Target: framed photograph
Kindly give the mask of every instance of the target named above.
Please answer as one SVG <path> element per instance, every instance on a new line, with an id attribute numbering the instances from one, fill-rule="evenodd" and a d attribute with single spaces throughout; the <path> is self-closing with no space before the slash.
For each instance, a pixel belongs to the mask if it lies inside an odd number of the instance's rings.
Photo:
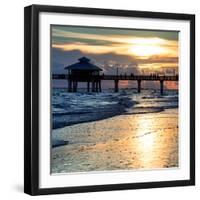
<path id="1" fill-rule="evenodd" d="M 103 9 L 36 5 L 25 7 L 25 26 L 24 30 L 25 40 L 25 82 L 24 155 L 24 192 L 32 195 L 85 192 L 132 189 L 195 185 L 195 16 L 190 14 L 183 14 Z"/>

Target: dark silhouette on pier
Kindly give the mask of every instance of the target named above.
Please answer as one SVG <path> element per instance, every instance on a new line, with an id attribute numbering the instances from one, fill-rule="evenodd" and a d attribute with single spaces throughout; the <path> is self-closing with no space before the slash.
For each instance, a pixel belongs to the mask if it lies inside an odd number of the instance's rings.
<path id="1" fill-rule="evenodd" d="M 160 83 L 160 93 L 163 94 L 164 92 L 164 81 L 178 81 L 178 75 L 160 75 L 156 74 L 144 75 L 135 75 L 132 73 L 129 75 L 126 74 L 122 75 L 123 74 L 119 75 L 117 71 L 117 75 L 110 75 L 100 74 L 100 71 L 102 71 L 102 69 L 95 65 L 91 63 L 89 59 L 85 57 L 81 57 L 78 62 L 69 66 L 68 65 L 65 69 L 69 72 L 66 74 L 53 74 L 52 77 L 54 79 L 63 79 L 68 80 L 68 92 L 77 92 L 78 84 L 78 82 L 87 82 L 87 91 L 90 92 L 90 83 L 91 85 L 91 91 L 94 92 L 101 92 L 101 81 L 106 80 L 113 80 L 114 82 L 114 91 L 117 92 L 119 91 L 119 81 L 122 80 L 137 81 L 138 89 L 138 93 L 142 92 L 141 91 L 141 82 L 144 81 L 159 81 Z"/>
<path id="2" fill-rule="evenodd" d="M 87 57 L 83 57 L 78 60 L 80 61 L 76 63 L 68 66 L 64 68 L 68 71 L 68 73 L 66 77 L 68 80 L 68 91 L 71 92 L 77 92 L 78 82 L 87 82 L 87 90 L 89 93 L 90 89 L 90 82 L 92 85 L 92 92 L 101 92 L 101 86 L 100 71 L 102 71 L 102 69 L 95 65 L 91 63 L 90 64 L 90 59 L 86 58 Z"/>

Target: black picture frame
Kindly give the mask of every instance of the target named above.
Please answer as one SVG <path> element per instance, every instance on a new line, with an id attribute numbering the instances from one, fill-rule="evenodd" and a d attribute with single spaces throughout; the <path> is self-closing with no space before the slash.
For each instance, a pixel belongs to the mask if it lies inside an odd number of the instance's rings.
<path id="1" fill-rule="evenodd" d="M 24 157 L 24 192 L 31 195 L 38 195 L 55 194 L 66 193 L 89 192 L 101 191 L 118 190 L 135 189 L 180 186 L 195 185 L 195 15 L 187 14 L 164 13 L 158 12 L 151 12 L 118 10 L 102 9 L 91 8 L 73 7 L 50 6 L 42 5 L 32 5 L 24 8 L 24 15 L 24 80 Z M 112 16 L 140 17 L 141 18 L 167 19 L 174 20 L 188 20 L 190 24 L 190 179 L 188 180 L 167 181 L 155 182 L 134 183 L 120 184 L 98 185 L 89 186 L 53 188 L 39 188 L 39 15 L 41 12 L 58 13 L 69 13 Z"/>

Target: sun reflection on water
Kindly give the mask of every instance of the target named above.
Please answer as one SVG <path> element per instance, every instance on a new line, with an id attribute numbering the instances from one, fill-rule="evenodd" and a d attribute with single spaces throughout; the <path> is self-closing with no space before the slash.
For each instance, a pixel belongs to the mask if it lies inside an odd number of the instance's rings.
<path id="1" fill-rule="evenodd" d="M 150 118 L 140 117 L 138 120 L 138 126 L 139 124 L 137 131 L 138 138 L 137 143 L 137 149 L 140 153 L 139 160 L 140 160 L 140 164 L 141 166 L 146 168 L 147 167 L 152 163 L 154 153 L 154 143 L 156 139 L 155 136 L 153 128 L 154 120 L 156 119 Z"/>
<path id="2" fill-rule="evenodd" d="M 173 166 L 177 165 L 177 153 L 174 154 L 174 152 L 177 152 L 177 128 L 173 126 L 169 128 L 169 122 L 170 118 L 160 118 L 159 115 L 152 117 L 150 113 L 149 116 L 144 116 L 140 115 L 132 121 L 133 124 L 137 123 L 138 125 L 137 129 L 132 130 L 132 134 L 136 134 L 136 136 L 131 142 L 132 151 L 137 152 L 136 157 L 133 163 L 139 167 L 137 168 L 145 169 L 164 168 L 169 166 Z M 177 119 L 173 121 L 176 123 Z"/>

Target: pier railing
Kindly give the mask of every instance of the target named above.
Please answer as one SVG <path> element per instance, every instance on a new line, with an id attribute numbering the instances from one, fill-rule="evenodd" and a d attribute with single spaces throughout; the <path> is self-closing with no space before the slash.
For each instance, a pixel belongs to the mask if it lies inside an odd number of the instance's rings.
<path id="1" fill-rule="evenodd" d="M 89 79 L 108 80 L 131 80 L 152 81 L 161 81 L 159 80 L 168 81 L 178 81 L 178 75 L 95 75 L 88 77 L 89 76 L 84 76 L 80 75 L 78 76 L 62 74 L 53 74 L 52 77 L 54 79 Z"/>
<path id="2" fill-rule="evenodd" d="M 155 81 L 163 80 L 166 81 L 178 81 L 178 77 L 177 75 L 173 76 L 159 75 L 102 75 L 102 80 L 134 80 Z"/>

